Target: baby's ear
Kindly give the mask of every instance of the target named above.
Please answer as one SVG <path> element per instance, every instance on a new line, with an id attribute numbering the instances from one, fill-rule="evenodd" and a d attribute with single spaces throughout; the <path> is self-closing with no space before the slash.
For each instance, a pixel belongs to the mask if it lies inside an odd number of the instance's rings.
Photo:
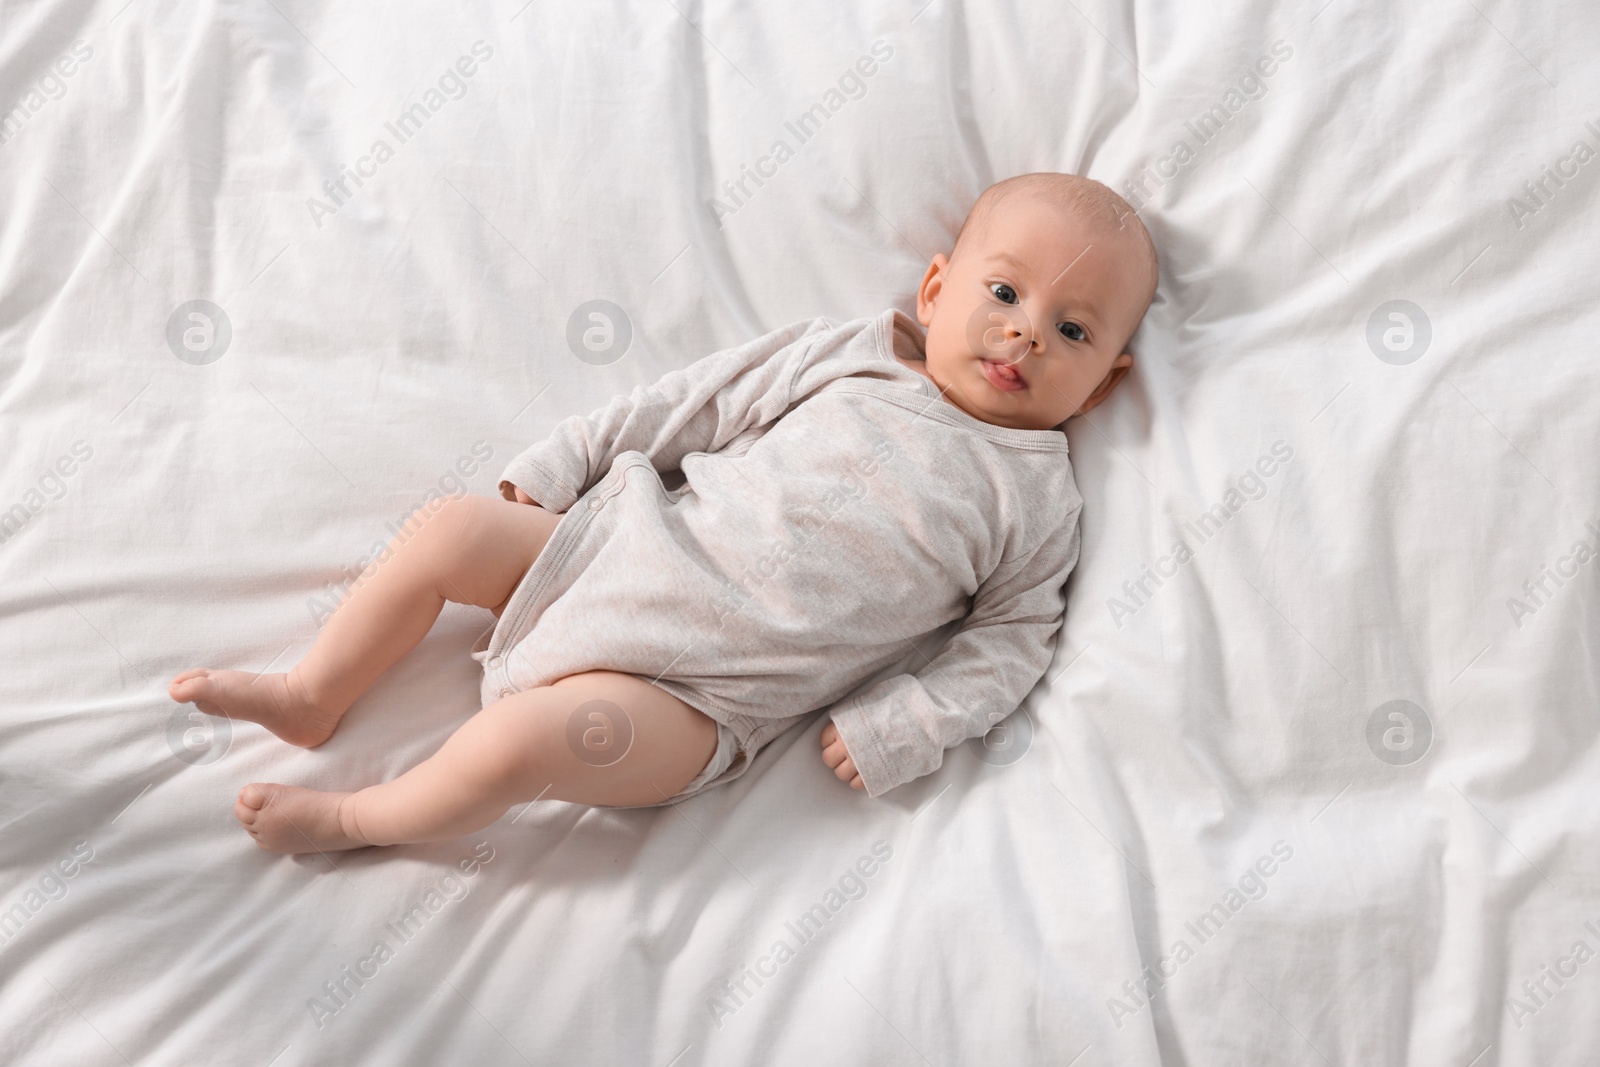
<path id="1" fill-rule="evenodd" d="M 1131 353 L 1125 352 L 1116 357 L 1104 379 L 1084 402 L 1076 414 L 1083 414 L 1098 406 L 1111 392 L 1118 382 L 1126 375 L 1133 365 L 1133 357 Z"/>
<path id="2" fill-rule="evenodd" d="M 931 324 L 935 304 L 942 289 L 945 272 L 948 268 L 949 260 L 947 254 L 941 253 L 934 256 L 919 287 L 917 295 L 917 320 L 925 327 Z"/>

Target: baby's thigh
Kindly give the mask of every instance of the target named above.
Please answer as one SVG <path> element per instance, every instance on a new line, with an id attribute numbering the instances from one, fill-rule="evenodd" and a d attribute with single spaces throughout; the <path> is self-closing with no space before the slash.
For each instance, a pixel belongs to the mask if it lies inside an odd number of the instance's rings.
<path id="1" fill-rule="evenodd" d="M 703 769 L 715 753 L 718 734 L 714 720 L 640 677 L 613 671 L 587 671 L 496 701 L 474 718 L 493 730 L 530 799 L 542 791 L 543 797 L 599 806 L 633 806 L 659 803 L 677 794 Z"/>
<path id="2" fill-rule="evenodd" d="M 454 500 L 451 506 L 460 518 L 452 527 L 450 554 L 458 563 L 441 593 L 449 600 L 489 608 L 498 618 L 520 581 L 550 539 L 562 516 L 535 505 L 522 504 L 495 497 L 474 495 Z"/>

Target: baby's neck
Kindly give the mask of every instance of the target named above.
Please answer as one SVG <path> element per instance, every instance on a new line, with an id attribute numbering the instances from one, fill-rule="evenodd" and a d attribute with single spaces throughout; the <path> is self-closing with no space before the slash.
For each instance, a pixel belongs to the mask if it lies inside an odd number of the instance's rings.
<path id="1" fill-rule="evenodd" d="M 913 336 L 911 332 L 915 327 L 904 328 L 897 322 L 892 334 L 894 356 L 901 364 L 926 378 L 938 388 L 938 382 L 933 379 L 927 368 L 926 357 L 922 336 Z M 940 387 L 940 397 L 946 402 L 959 408 L 955 401 L 951 399 L 947 391 Z"/>
<path id="2" fill-rule="evenodd" d="M 897 320 L 892 333 L 893 355 L 903 365 L 932 380 L 927 368 L 925 351 L 922 337 L 913 335 L 914 327 L 905 327 Z"/>

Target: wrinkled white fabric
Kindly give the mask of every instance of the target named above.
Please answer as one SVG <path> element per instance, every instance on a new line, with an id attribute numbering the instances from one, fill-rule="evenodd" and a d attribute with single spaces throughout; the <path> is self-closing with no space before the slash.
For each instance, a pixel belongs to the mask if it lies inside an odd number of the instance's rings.
<path id="1" fill-rule="evenodd" d="M 1600 201 L 1600 4 L 1548 2 L 915 3 L 746 4 L 300 3 L 193 5 L 40 0 L 0 8 L 0 516 L 0 916 L 0 1062 L 87 1065 L 775 1064 L 1373 1065 L 1526 1067 L 1585 1062 L 1600 1043 L 1600 951 L 1571 974 L 1576 941 L 1600 946 L 1600 590 L 1600 360 L 1596 208 Z M 846 321 L 901 307 L 987 183 L 1042 168 L 1138 187 L 1161 258 L 1162 288 L 1134 343 L 1135 369 L 1101 408 L 1068 424 L 1083 536 L 1054 664 L 1007 724 L 1017 739 L 1003 754 L 974 741 L 946 751 L 940 770 L 871 800 L 832 778 L 817 756 L 823 712 L 774 739 L 745 776 L 671 809 L 604 811 L 542 800 L 459 842 L 296 859 L 261 854 L 228 812 L 249 780 L 346 790 L 398 778 L 481 708 L 474 644 L 494 618 L 459 604 L 310 752 L 167 701 L 166 679 L 191 665 L 279 671 L 306 653 L 333 604 L 427 494 L 493 493 L 505 462 L 567 416 L 805 315 Z M 571 351 L 568 324 L 595 297 L 627 311 L 632 344 L 603 366 Z M 232 344 L 203 366 L 173 351 L 198 297 L 227 312 Z M 883 842 L 891 851 L 816 937 L 789 933 Z M 466 58 L 477 70 L 403 145 L 386 130 Z M 404 943 L 386 926 L 425 900 L 439 911 Z M 824 98 L 839 108 L 803 142 L 788 129 Z M 827 95 L 866 56 L 878 66 L 839 101 Z M 1233 914 L 1220 933 L 1191 934 L 1221 903 Z"/>

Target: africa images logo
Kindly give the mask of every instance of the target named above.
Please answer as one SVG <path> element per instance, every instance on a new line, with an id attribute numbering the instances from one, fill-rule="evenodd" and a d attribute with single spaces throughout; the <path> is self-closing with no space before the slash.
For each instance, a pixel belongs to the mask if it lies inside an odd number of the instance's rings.
<path id="1" fill-rule="evenodd" d="M 724 219 L 735 214 L 750 202 L 754 195 L 750 183 L 758 190 L 778 175 L 780 168 L 795 157 L 848 102 L 859 100 L 868 92 L 867 79 L 871 78 L 894 56 L 894 49 L 887 41 L 880 39 L 873 42 L 869 55 L 862 55 L 822 95 L 820 99 L 794 119 L 784 121 L 785 136 L 778 136 L 764 153 L 751 164 L 740 164 L 738 177 L 722 181 L 721 191 L 725 199 L 711 197 L 705 203 L 720 230 Z"/>
<path id="2" fill-rule="evenodd" d="M 336 215 L 355 195 L 350 183 L 358 190 L 378 174 L 380 167 L 396 157 L 396 146 L 402 146 L 419 134 L 427 122 L 451 101 L 463 99 L 468 93 L 468 82 L 494 54 L 493 48 L 481 39 L 470 46 L 471 56 L 461 55 L 454 64 L 436 79 L 436 84 L 423 91 L 420 101 L 403 110 L 395 121 L 385 123 L 383 129 L 396 144 L 381 136 L 374 139 L 367 153 L 357 158 L 353 166 L 340 165 L 338 177 L 324 180 L 322 187 L 326 200 L 314 196 L 307 199 L 308 213 L 319 230 L 325 217 Z"/>

